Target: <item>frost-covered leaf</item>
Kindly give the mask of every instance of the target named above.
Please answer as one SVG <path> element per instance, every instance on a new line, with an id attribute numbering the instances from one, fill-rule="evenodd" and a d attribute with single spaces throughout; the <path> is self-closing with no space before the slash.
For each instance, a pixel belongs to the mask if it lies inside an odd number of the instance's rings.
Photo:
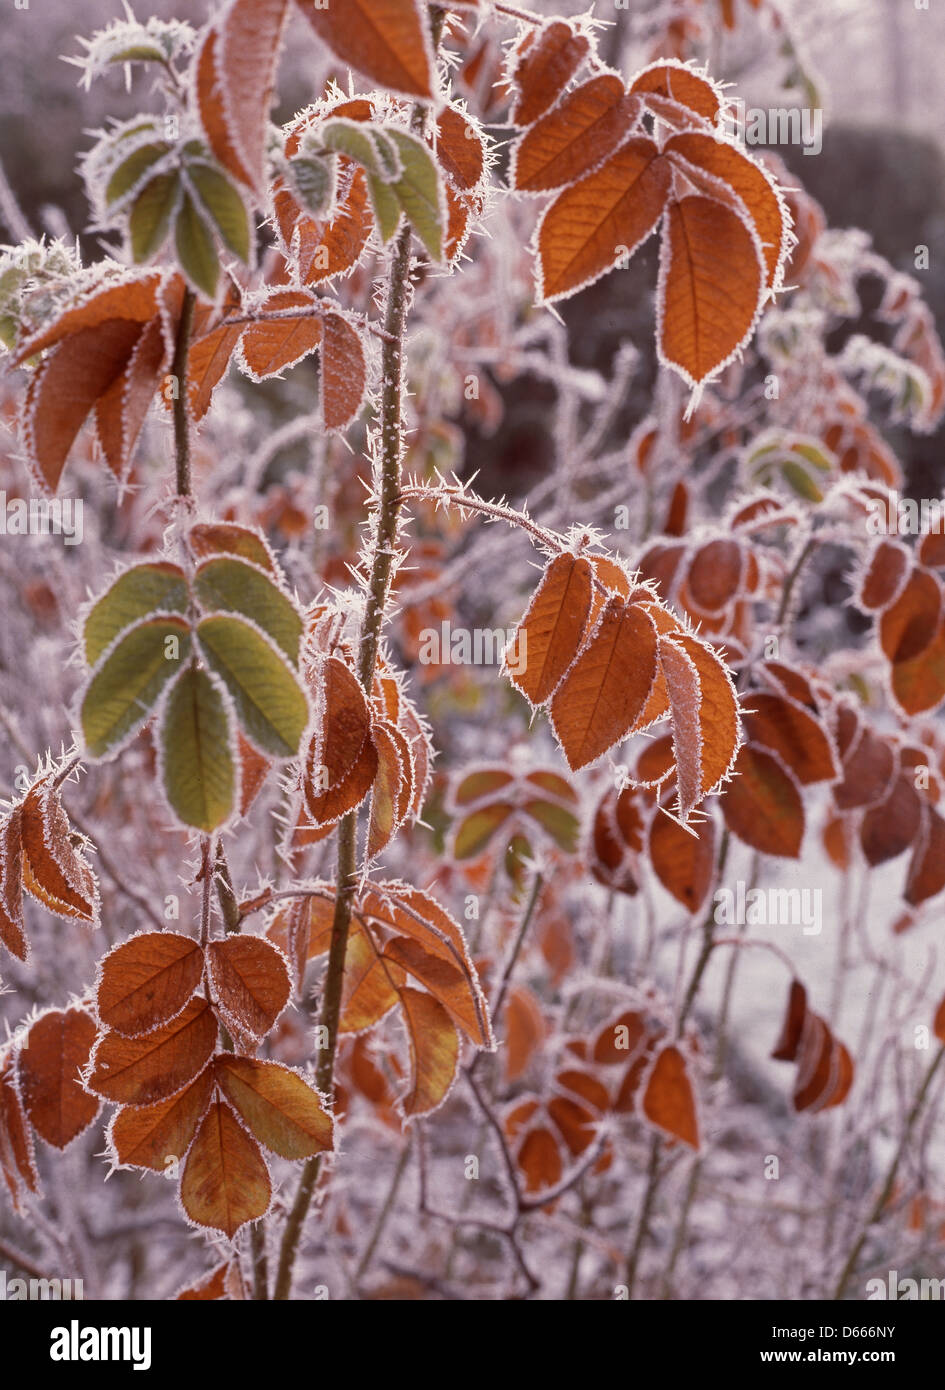
<path id="1" fill-rule="evenodd" d="M 221 1090 L 258 1140 L 267 1148 L 286 1159 L 295 1160 L 309 1157 L 332 1147 L 332 1121 L 318 1093 L 297 1074 L 287 1067 L 268 1061 L 227 1054 L 217 1058 L 216 1073 Z"/>
<path id="2" fill-rule="evenodd" d="M 548 192 L 575 182 L 609 157 L 637 126 L 642 108 L 640 99 L 626 94 L 622 82 L 614 74 L 606 73 L 587 81 L 566 96 L 522 136 L 515 146 L 510 178 L 513 188 L 526 193 Z"/>
<path id="3" fill-rule="evenodd" d="M 238 1120 L 228 1104 L 218 1100 L 212 1103 L 200 1126 L 189 1153 L 181 1181 L 180 1195 L 184 1209 L 190 1219 L 199 1225 L 219 1230 L 232 1239 L 243 1225 L 264 1216 L 270 1204 L 272 1190 L 269 1171 L 257 1145 Z"/>
<path id="4" fill-rule="evenodd" d="M 225 822 L 233 812 L 236 796 L 236 777 L 229 715 L 219 687 L 204 671 L 191 667 L 184 671 L 172 688 L 163 712 L 160 732 L 161 768 L 162 780 L 168 804 L 184 824 L 209 833 Z"/>
<path id="5" fill-rule="evenodd" d="M 426 8 L 416 0 L 349 0 L 323 8 L 298 0 L 301 10 L 319 37 L 339 58 L 380 87 L 412 97 L 430 99 L 433 95 L 433 63 Z"/>
<path id="6" fill-rule="evenodd" d="M 157 611 L 164 613 L 186 613 L 188 601 L 188 590 L 184 574 L 179 566 L 164 560 L 134 566 L 121 574 L 93 605 L 87 614 L 83 626 L 84 651 L 87 663 L 92 668 L 119 633 Z"/>
<path id="7" fill-rule="evenodd" d="M 23 888 L 51 912 L 63 918 L 93 922 L 97 914 L 97 885 L 95 877 L 73 839 L 71 828 L 53 780 L 51 775 L 33 784 L 20 807 L 19 834 Z"/>
<path id="8" fill-rule="evenodd" d="M 217 1037 L 217 1023 L 211 1007 L 205 999 L 195 996 L 169 1024 L 140 1037 L 127 1038 L 113 1032 L 104 1032 L 96 1043 L 87 1085 L 92 1092 L 107 1100 L 134 1106 L 147 1106 L 175 1095 L 196 1078 L 210 1060 Z"/>
<path id="9" fill-rule="evenodd" d="M 184 618 L 168 617 L 145 619 L 129 630 L 104 654 L 91 674 L 82 699 L 80 714 L 82 731 L 89 754 L 94 758 L 104 758 L 115 752 L 151 715 L 168 682 L 178 673 L 190 654 L 191 640 L 190 628 Z"/>
<path id="10" fill-rule="evenodd" d="M 242 729 L 251 742 L 263 752 L 275 757 L 290 758 L 296 755 L 309 718 L 308 702 L 287 661 L 268 639 L 242 619 L 228 616 L 212 616 L 202 620 L 195 631 L 199 647 L 210 668 L 220 676 L 232 697 Z"/>
<path id="11" fill-rule="evenodd" d="M 208 979 L 214 1004 L 230 1031 L 258 1041 L 267 1034 L 288 1002 L 291 986 L 285 962 L 280 952 L 269 942 L 261 938 L 233 934 L 224 940 L 210 942 L 206 949 Z"/>
<path id="12" fill-rule="evenodd" d="M 701 1146 L 694 1090 L 684 1055 L 676 1045 L 669 1045 L 659 1051 L 648 1078 L 642 1100 L 642 1112 L 650 1123 L 696 1150 Z"/>
<path id="13" fill-rule="evenodd" d="M 761 748 L 745 745 L 740 749 L 734 765 L 732 781 L 725 788 L 722 797 L 722 808 L 727 828 L 743 842 L 763 853 L 790 858 L 799 858 L 805 827 L 805 813 L 798 784 L 775 756 Z"/>
<path id="14" fill-rule="evenodd" d="M 286 595 L 267 576 L 238 558 L 220 557 L 208 561 L 199 568 L 194 579 L 194 593 L 206 613 L 229 612 L 243 615 L 269 635 L 293 665 L 297 667 L 303 626 L 300 614 Z"/>
<path id="15" fill-rule="evenodd" d="M 538 37 L 532 30 L 518 46 L 512 76 L 517 93 L 511 114 L 513 123 L 521 127 L 530 125 L 539 119 L 558 98 L 590 52 L 590 43 L 587 37 L 562 20 L 556 20 L 538 30 Z"/>
<path id="16" fill-rule="evenodd" d="M 126 1105 L 116 1112 L 109 1130 L 110 1145 L 119 1166 L 146 1168 L 162 1174 L 166 1172 L 169 1160 L 181 1160 L 188 1151 L 200 1122 L 209 1107 L 213 1089 L 213 1073 L 208 1067 L 186 1088 L 169 1099 L 152 1106 Z"/>
<path id="17" fill-rule="evenodd" d="M 98 1100 L 83 1088 L 78 1077 L 87 1064 L 96 1033 L 95 1023 L 87 1012 L 78 1008 L 51 1010 L 41 1015 L 30 1028 L 25 1045 L 19 1051 L 17 1065 L 19 1088 L 25 1110 L 35 1130 L 45 1142 L 57 1149 L 64 1149 L 95 1120 L 100 1107 Z"/>
<path id="18" fill-rule="evenodd" d="M 506 661 L 505 671 L 509 679 L 533 705 L 544 703 L 555 690 L 577 653 L 583 637 L 591 603 L 592 569 L 587 559 L 569 554 L 556 556 L 547 567 L 516 633 L 511 650 L 524 658 L 524 667 L 516 660 L 513 671 Z"/>
<path id="19" fill-rule="evenodd" d="M 106 1027 L 125 1036 L 139 1036 L 167 1023 L 182 1010 L 197 988 L 203 971 L 203 953 L 198 943 L 191 938 L 172 932 L 145 932 L 114 948 L 102 962 L 97 994 L 98 1016 Z"/>

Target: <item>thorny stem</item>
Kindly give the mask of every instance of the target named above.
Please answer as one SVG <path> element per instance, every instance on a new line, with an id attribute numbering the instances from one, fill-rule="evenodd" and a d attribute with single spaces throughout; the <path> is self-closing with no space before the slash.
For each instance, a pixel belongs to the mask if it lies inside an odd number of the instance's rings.
<path id="1" fill-rule="evenodd" d="M 365 692 L 370 696 L 394 562 L 401 503 L 400 494 L 403 441 L 403 398 L 405 367 L 405 331 L 411 295 L 410 272 L 413 233 L 408 222 L 399 235 L 391 267 L 383 338 L 380 443 L 381 476 L 377 502 L 372 566 L 360 636 L 358 678 Z M 330 948 L 319 1021 L 319 1037 L 328 1039 L 319 1052 L 316 1074 L 316 1087 L 331 1105 L 346 950 L 357 878 L 357 811 L 351 811 L 341 820 L 337 843 L 337 887 Z M 290 1297 L 293 1270 L 304 1225 L 321 1169 L 321 1155 L 306 1160 L 295 1198 L 283 1231 L 274 1295 L 278 1302 Z M 437 50 L 447 14 L 435 7 L 430 10 L 433 47 Z M 412 124 L 421 130 L 426 118 L 426 107 L 416 106 Z"/>
<path id="2" fill-rule="evenodd" d="M 454 506 L 460 511 L 474 511 L 506 522 L 531 534 L 544 546 L 557 552 L 563 552 L 565 547 L 561 538 L 533 521 L 525 514 L 501 503 L 491 502 L 465 490 L 462 485 L 435 487 L 428 485 L 411 485 L 401 489 L 398 495 L 398 502 L 409 500 L 425 500 Z"/>
<path id="3" fill-rule="evenodd" d="M 945 1054 L 945 1043 L 936 1053 L 922 1081 L 906 1120 L 897 1148 L 886 1175 L 882 1188 L 873 1205 L 849 1254 L 832 1296 L 835 1301 L 841 1299 L 854 1272 L 860 1255 L 869 1235 L 870 1229 L 880 1218 L 892 1194 L 901 1162 L 940 1064 Z"/>
<path id="4" fill-rule="evenodd" d="M 189 348 L 196 298 L 195 294 L 189 287 L 184 294 L 171 371 L 176 383 L 176 394 L 173 405 L 177 495 L 181 497 L 190 497 L 192 493 L 190 442 L 187 413 L 187 373 Z"/>

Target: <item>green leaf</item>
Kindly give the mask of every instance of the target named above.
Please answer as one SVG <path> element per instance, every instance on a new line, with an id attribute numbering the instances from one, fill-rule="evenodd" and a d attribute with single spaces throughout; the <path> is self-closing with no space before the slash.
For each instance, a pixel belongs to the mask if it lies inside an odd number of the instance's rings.
<path id="1" fill-rule="evenodd" d="M 806 500 L 816 503 L 822 502 L 824 494 L 804 467 L 800 464 L 792 460 L 785 460 L 781 466 L 782 475 L 793 491 Z"/>
<path id="2" fill-rule="evenodd" d="M 375 175 L 367 174 L 367 180 L 372 206 L 378 230 L 384 245 L 388 243 L 397 231 L 403 211 L 400 200 L 394 188 Z"/>
<path id="3" fill-rule="evenodd" d="M 158 175 L 147 183 L 135 199 L 129 219 L 129 227 L 132 255 L 134 263 L 141 263 L 150 259 L 162 246 L 167 236 L 170 218 L 179 196 L 180 184 L 179 174 L 175 171 Z"/>
<path id="4" fill-rule="evenodd" d="M 229 721 L 222 694 L 207 672 L 190 667 L 183 672 L 171 691 L 164 712 L 160 734 L 163 785 L 170 806 L 185 825 L 210 833 L 228 819 L 235 807 L 236 779 Z"/>
<path id="5" fill-rule="evenodd" d="M 305 210 L 317 217 L 323 216 L 331 206 L 335 197 L 337 164 L 334 156 L 308 157 L 299 156 L 288 161 L 288 170 L 295 195 Z"/>
<path id="6" fill-rule="evenodd" d="M 166 64 L 167 54 L 157 43 L 151 43 L 147 39 L 135 42 L 120 50 L 110 55 L 107 61 L 112 64 L 136 61 L 154 61 Z"/>
<path id="7" fill-rule="evenodd" d="M 175 242 L 178 261 L 186 276 L 195 287 L 211 299 L 215 297 L 220 268 L 211 232 L 197 210 L 192 199 L 185 193 L 175 224 Z"/>
<path id="8" fill-rule="evenodd" d="M 580 825 L 577 817 L 567 809 L 556 804 L 542 799 L 526 801 L 522 809 L 546 831 L 562 850 L 568 853 L 575 853 Z"/>
<path id="9" fill-rule="evenodd" d="M 221 676 L 234 700 L 241 725 L 248 738 L 263 752 L 277 757 L 290 758 L 296 755 L 309 718 L 307 699 L 285 659 L 261 634 L 240 618 L 214 615 L 201 621 L 197 629 L 198 642 L 208 665 Z"/>
<path id="10" fill-rule="evenodd" d="M 91 608 L 84 622 L 85 655 L 89 666 L 94 666 L 107 647 L 122 630 L 158 611 L 186 613 L 188 601 L 188 590 L 183 571 L 177 566 L 163 561 L 136 566 L 122 574 Z"/>
<path id="11" fill-rule="evenodd" d="M 397 129 L 389 128 L 387 132 L 396 145 L 403 167 L 403 175 L 392 185 L 415 231 L 431 257 L 436 261 L 443 260 L 444 214 L 440 181 L 436 164 L 425 144 L 415 137 Z"/>
<path id="12" fill-rule="evenodd" d="M 512 808 L 504 803 L 492 803 L 466 817 L 457 830 L 454 842 L 454 857 L 460 861 L 474 857 L 482 851 L 496 832 L 512 813 Z"/>
<path id="13" fill-rule="evenodd" d="M 317 140 L 321 147 L 344 155 L 358 163 L 370 174 L 387 181 L 397 179 L 402 172 L 395 148 L 385 132 L 366 123 L 337 119 L 328 122 L 317 131 Z M 310 146 L 316 137 L 314 133 L 308 146 L 302 148 L 307 155 L 310 151 Z"/>
<path id="14" fill-rule="evenodd" d="M 124 198 L 152 165 L 165 156 L 171 147 L 165 142 L 143 144 L 117 166 L 108 182 L 105 195 L 107 204 L 112 205 Z"/>
<path id="15" fill-rule="evenodd" d="M 197 162 L 187 164 L 188 175 L 201 203 L 211 218 L 224 244 L 244 263 L 248 263 L 250 255 L 250 231 L 248 214 L 242 198 L 231 180 L 221 171 L 209 164 Z"/>
<path id="16" fill-rule="evenodd" d="M 92 675 L 82 701 L 80 716 L 84 738 L 90 754 L 97 759 L 106 756 L 147 720 L 164 688 L 190 654 L 191 634 L 188 624 L 179 618 L 147 620 L 129 631 Z"/>
<path id="17" fill-rule="evenodd" d="M 303 625 L 302 618 L 288 598 L 265 576 L 241 561 L 233 558 L 221 558 L 208 561 L 196 574 L 195 593 L 205 612 L 214 613 L 222 610 L 244 615 L 265 631 L 297 668 Z"/>

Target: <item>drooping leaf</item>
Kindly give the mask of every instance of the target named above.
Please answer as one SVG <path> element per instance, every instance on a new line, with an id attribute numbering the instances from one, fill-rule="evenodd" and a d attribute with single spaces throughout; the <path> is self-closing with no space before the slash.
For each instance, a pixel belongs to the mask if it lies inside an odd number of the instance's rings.
<path id="1" fill-rule="evenodd" d="M 236 775 L 232 747 L 232 733 L 226 707 L 219 688 L 205 672 L 192 667 L 184 671 L 170 692 L 161 723 L 162 782 L 169 805 L 184 824 L 209 833 L 227 820 L 232 813 L 236 799 Z"/>
<path id="2" fill-rule="evenodd" d="M 721 660 L 694 636 L 681 632 L 659 639 L 659 659 L 669 696 L 678 782 L 680 808 L 684 817 L 700 801 L 718 787 L 732 769 L 739 743 L 740 732 L 738 704 L 732 682 Z"/>
<path id="3" fill-rule="evenodd" d="M 715 870 L 715 824 L 709 819 L 697 827 L 685 828 L 666 815 L 657 813 L 650 826 L 649 845 L 651 863 L 660 883 L 692 914 L 700 910 L 711 888 Z"/>
<path id="4" fill-rule="evenodd" d="M 571 769 L 576 770 L 596 760 L 631 731 L 645 706 L 657 675 L 657 633 L 649 615 L 639 607 L 614 596 L 606 604 L 598 626 L 575 660 L 552 699 L 551 714 L 554 729 Z"/>
<path id="5" fill-rule="evenodd" d="M 167 239 L 171 218 L 181 201 L 182 187 L 179 174 L 176 170 L 158 174 L 147 183 L 136 196 L 131 208 L 128 224 L 132 259 L 136 265 L 146 262 L 155 256 Z"/>
<path id="6" fill-rule="evenodd" d="M 64 918 L 93 922 L 97 913 L 97 886 L 95 877 L 73 838 L 71 828 L 52 777 L 48 776 L 32 785 L 20 808 L 18 829 L 22 887 L 54 914 Z"/>
<path id="7" fill-rule="evenodd" d="M 652 1124 L 696 1150 L 701 1146 L 694 1091 L 685 1058 L 678 1047 L 670 1044 L 659 1051 L 647 1081 L 642 1100 L 643 1113 Z"/>
<path id="8" fill-rule="evenodd" d="M 299 291 L 278 291 L 267 298 L 262 307 L 267 314 L 294 308 L 309 311 L 304 314 L 263 322 L 251 323 L 245 328 L 242 338 L 242 356 L 253 379 L 264 380 L 295 364 L 318 347 L 322 339 L 322 320 L 311 312 L 316 307 L 315 300 L 309 295 Z"/>
<path id="9" fill-rule="evenodd" d="M 248 212 L 242 198 L 234 185 L 224 173 L 210 164 L 195 160 L 187 163 L 187 177 L 197 199 L 209 216 L 216 231 L 224 245 L 245 264 L 250 261 L 250 229 Z"/>
<path id="10" fill-rule="evenodd" d="M 775 756 L 760 748 L 746 745 L 740 749 L 734 767 L 732 780 L 726 787 L 722 796 L 722 808 L 726 825 L 740 840 L 763 853 L 792 858 L 799 858 L 805 825 L 804 807 L 797 783 Z"/>
<path id="11" fill-rule="evenodd" d="M 530 33 L 519 47 L 517 61 L 514 68 L 514 83 L 519 92 L 512 111 L 513 122 L 519 126 L 527 126 L 538 120 L 557 99 L 590 51 L 589 39 L 561 20 L 556 20 L 540 29 L 537 37 Z"/>
<path id="12" fill-rule="evenodd" d="M 13 956 L 22 961 L 26 960 L 29 950 L 22 905 L 21 822 L 22 812 L 20 807 L 15 807 L 5 820 L 0 831 L 0 941 Z"/>
<path id="13" fill-rule="evenodd" d="M 30 1028 L 25 1045 L 20 1049 L 17 1066 L 20 1090 L 26 1112 L 37 1133 L 53 1148 L 64 1149 L 93 1122 L 99 1111 L 99 1101 L 83 1088 L 78 1075 L 86 1067 L 96 1034 L 95 1024 L 90 1015 L 80 1008 L 70 1008 L 64 1011 L 52 1010 L 41 1015 Z"/>
<path id="14" fill-rule="evenodd" d="M 398 992 L 409 1043 L 411 1058 L 411 1086 L 402 1100 L 403 1114 L 409 1117 L 428 1114 L 439 1106 L 445 1098 L 453 1082 L 458 1061 L 459 1041 L 455 1028 L 443 1006 L 430 995 L 406 986 Z"/>
<path id="15" fill-rule="evenodd" d="M 678 371 L 690 385 L 700 385 L 720 370 L 751 337 L 767 282 L 762 248 L 756 232 L 734 211 L 719 201 L 693 194 L 669 204 L 661 258 L 659 297 L 660 308 L 659 347 L 661 360 Z"/>
<path id="16" fill-rule="evenodd" d="M 207 1111 L 189 1153 L 181 1182 L 180 1196 L 184 1209 L 190 1219 L 199 1225 L 220 1230 L 231 1239 L 243 1225 L 264 1216 L 271 1201 L 271 1182 L 268 1169 L 257 1145 L 239 1122 L 229 1105 L 222 1101 L 214 1101 Z"/>
<path id="17" fill-rule="evenodd" d="M 219 260 L 211 231 L 188 193 L 184 193 L 175 221 L 175 247 L 178 261 L 189 282 L 200 292 L 211 300 L 215 299 L 220 272 Z"/>

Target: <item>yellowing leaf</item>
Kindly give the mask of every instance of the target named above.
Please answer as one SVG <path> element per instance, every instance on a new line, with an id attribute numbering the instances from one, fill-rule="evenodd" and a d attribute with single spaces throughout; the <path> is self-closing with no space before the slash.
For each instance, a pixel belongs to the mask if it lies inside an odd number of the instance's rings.
<path id="1" fill-rule="evenodd" d="M 332 1143 L 332 1121 L 316 1091 L 292 1070 L 276 1063 L 227 1054 L 217 1058 L 216 1075 L 222 1091 L 257 1139 L 266 1147 L 286 1159 L 306 1158 L 330 1148 Z"/>
<path id="2" fill-rule="evenodd" d="M 264 1216 L 271 1201 L 271 1181 L 267 1167 L 258 1147 L 225 1102 L 214 1101 L 201 1124 L 188 1156 L 181 1182 L 180 1194 L 184 1209 L 190 1219 L 199 1225 L 220 1230 L 231 1239 L 243 1225 Z"/>

